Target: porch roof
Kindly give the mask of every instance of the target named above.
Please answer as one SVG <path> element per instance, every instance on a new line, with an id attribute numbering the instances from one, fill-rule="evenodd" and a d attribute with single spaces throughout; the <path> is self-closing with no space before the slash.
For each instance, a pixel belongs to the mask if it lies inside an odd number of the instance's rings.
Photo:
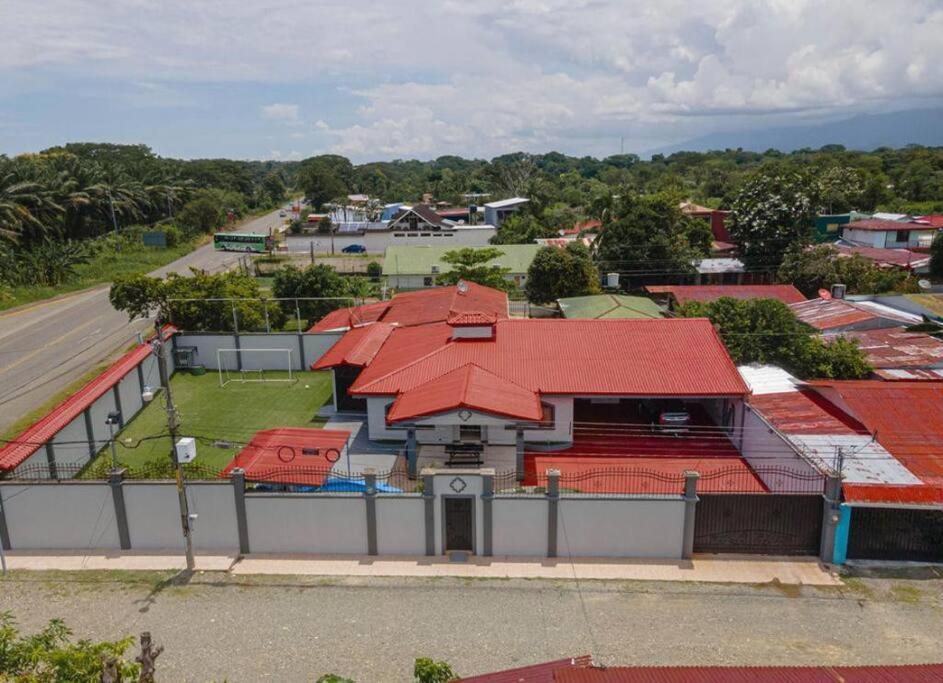
<path id="1" fill-rule="evenodd" d="M 234 468 L 242 468 L 245 472 L 246 480 L 300 485 L 319 486 L 323 485 L 333 465 L 346 448 L 351 432 L 344 430 L 334 430 L 307 428 L 281 428 L 258 431 L 251 440 L 221 472 L 221 477 L 227 477 Z"/>

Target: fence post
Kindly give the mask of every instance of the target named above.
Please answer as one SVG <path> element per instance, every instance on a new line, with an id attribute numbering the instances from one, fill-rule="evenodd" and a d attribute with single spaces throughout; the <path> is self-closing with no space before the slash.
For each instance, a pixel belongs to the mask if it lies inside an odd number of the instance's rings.
<path id="1" fill-rule="evenodd" d="M 245 473 L 243 469 L 239 468 L 234 468 L 231 472 L 231 481 L 233 488 L 236 517 L 239 541 L 239 546 L 240 554 L 248 554 L 250 550 L 245 497 Z"/>
<path id="2" fill-rule="evenodd" d="M 119 538 L 119 545 L 122 550 L 127 550 L 131 549 L 130 533 L 125 501 L 123 493 L 123 481 L 127 470 L 122 468 L 109 471 L 108 480 L 111 489 L 116 522 Z"/>
<path id="3" fill-rule="evenodd" d="M 548 513 L 547 558 L 557 558 L 558 519 L 559 489 L 560 471 L 555 469 L 547 470 L 547 488 L 546 495 L 548 503 Z"/>
<path id="4" fill-rule="evenodd" d="M 425 551 L 427 556 L 431 556 L 435 555 L 435 517 L 434 504 L 435 500 L 434 481 L 434 477 L 431 473 L 423 472 L 422 477 L 423 490 L 422 497 L 425 502 L 424 511 L 425 533 Z"/>
<path id="5" fill-rule="evenodd" d="M 114 384 L 112 388 L 114 401 L 115 405 L 115 409 L 118 414 L 118 428 L 122 429 L 125 423 L 121 400 L 119 388 L 120 383 L 124 378 L 122 377 L 119 381 Z"/>
<path id="6" fill-rule="evenodd" d="M 494 498 L 494 476 L 493 472 L 486 472 L 482 474 L 482 495 L 481 493 L 482 507 L 483 545 L 483 555 L 489 557 L 493 555 L 493 511 L 492 507 Z"/>
<path id="7" fill-rule="evenodd" d="M 682 557 L 684 559 L 690 559 L 693 555 L 695 525 L 696 505 L 698 501 L 697 490 L 697 483 L 700 476 L 698 472 L 692 471 L 684 471 L 685 482 L 684 495 L 683 497 L 685 505 L 684 515 Z"/>
<path id="8" fill-rule="evenodd" d="M 48 474 L 50 479 L 58 479 L 57 463 L 55 455 L 55 450 L 53 442 L 53 436 L 45 444 L 45 450 L 48 468 Z"/>
<path id="9" fill-rule="evenodd" d="M 407 425 L 406 446 L 406 455 L 408 470 L 408 476 L 412 478 L 416 477 L 418 464 L 416 436 L 416 430 L 414 425 Z"/>
<path id="10" fill-rule="evenodd" d="M 2 546 L 3 550 L 10 550 L 11 546 L 8 526 L 7 525 L 3 500 L 3 487 L 0 485 L 0 546 Z"/>
<path id="11" fill-rule="evenodd" d="M 525 450 L 524 443 L 524 430 L 519 427 L 516 430 L 516 465 L 517 481 L 523 481 L 524 477 L 524 454 Z"/>
<path id="12" fill-rule="evenodd" d="M 95 457 L 96 453 L 94 430 L 91 418 L 90 408 L 86 408 L 83 412 L 84 421 L 89 449 L 89 458 L 91 459 Z"/>
<path id="13" fill-rule="evenodd" d="M 373 556 L 378 555 L 377 538 L 377 519 L 376 512 L 377 480 L 376 471 L 371 468 L 366 468 L 363 472 L 365 485 L 364 494 L 366 517 L 367 554 Z"/>
<path id="14" fill-rule="evenodd" d="M 836 547 L 836 529 L 841 519 L 840 508 L 841 486 L 841 479 L 839 475 L 832 473 L 826 477 L 823 505 L 823 512 L 822 533 L 820 545 L 820 558 L 823 563 L 833 563 Z"/>

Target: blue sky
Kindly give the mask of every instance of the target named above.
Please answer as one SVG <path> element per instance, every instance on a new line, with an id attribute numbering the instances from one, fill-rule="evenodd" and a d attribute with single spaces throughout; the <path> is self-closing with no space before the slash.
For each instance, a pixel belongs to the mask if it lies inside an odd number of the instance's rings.
<path id="1" fill-rule="evenodd" d="M 943 32 L 943 4 L 937 0 L 699 0 L 698 4 L 680 0 L 399 0 L 394 4 L 360 0 L 259 0 L 255 2 L 108 0 L 1 0 L 0 5 L 0 153 L 14 154 L 79 140 L 146 143 L 165 156 L 291 159 L 332 151 L 355 159 L 430 158 L 445 154 L 486 157 L 517 150 L 605 155 L 619 152 L 620 139 L 635 153 L 717 130 L 798 124 L 924 104 L 943 95 L 943 68 L 939 39 Z"/>

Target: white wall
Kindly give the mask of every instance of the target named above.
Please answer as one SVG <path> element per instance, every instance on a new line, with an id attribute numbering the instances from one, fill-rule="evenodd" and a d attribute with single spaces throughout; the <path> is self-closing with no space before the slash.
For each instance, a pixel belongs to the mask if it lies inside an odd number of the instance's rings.
<path id="1" fill-rule="evenodd" d="M 779 467 L 804 475 L 815 475 L 817 472 L 779 432 L 747 405 L 744 416 L 743 444 L 741 453 L 744 458 L 755 470 L 757 475 L 771 491 L 793 491 L 804 482 L 795 478 L 762 471 L 764 468 Z"/>
<path id="2" fill-rule="evenodd" d="M 362 496 L 354 494 L 272 494 L 246 493 L 246 508 L 250 551 L 255 553 L 367 554 L 365 502 Z"/>
<path id="3" fill-rule="evenodd" d="M 432 277 L 434 284 L 436 274 L 428 273 L 424 274 L 397 274 L 385 275 L 388 286 L 394 289 L 408 290 L 428 288 L 431 286 L 425 284 L 425 278 Z M 526 273 L 509 273 L 504 276 L 506 280 L 513 283 L 519 287 L 523 287 L 526 282 Z"/>
<path id="4" fill-rule="evenodd" d="M 70 482 L 30 485 L 2 484 L 0 488 L 12 549 L 115 549 L 120 547 L 111 489 L 106 482 Z"/>
<path id="5" fill-rule="evenodd" d="M 489 240 L 496 232 L 494 227 L 476 227 L 474 228 L 461 228 L 450 231 L 422 231 L 418 234 L 404 230 L 370 231 L 363 235 L 357 234 L 352 235 L 336 234 L 333 241 L 335 253 L 339 253 L 343 248 L 354 244 L 363 245 L 369 254 L 383 254 L 388 246 L 398 245 L 409 246 L 430 245 L 434 246 L 443 245 L 460 247 L 465 246 L 489 246 Z M 316 254 L 330 253 L 331 239 L 326 235 L 313 234 L 302 236 L 287 236 L 286 241 L 287 248 L 291 252 L 309 253 L 313 241 Z"/>
<path id="6" fill-rule="evenodd" d="M 444 497 L 454 496 L 474 497 L 473 511 L 474 517 L 475 553 L 479 555 L 483 553 L 483 524 L 481 495 L 483 491 L 483 484 L 482 477 L 476 473 L 470 473 L 466 470 L 458 469 L 435 474 L 433 478 L 433 490 L 437 496 L 434 502 L 434 528 L 435 554 L 443 554 L 443 503 Z M 451 484 L 456 478 L 460 478 L 465 484 L 465 488 L 459 493 L 453 490 Z"/>
<path id="7" fill-rule="evenodd" d="M 240 333 L 239 338 L 240 349 L 278 349 L 291 352 L 291 361 L 293 370 L 306 370 L 341 338 L 342 333 L 323 333 L 303 334 L 301 339 L 304 350 L 304 366 L 302 360 L 297 333 L 278 332 L 268 333 Z M 177 335 L 177 345 L 197 347 L 196 363 L 213 370 L 219 370 L 217 350 L 237 348 L 235 338 L 233 334 L 192 333 Z M 244 369 L 287 370 L 287 357 L 285 353 L 243 353 L 241 356 Z M 224 353 L 224 362 L 229 369 L 236 370 L 236 353 Z"/>
<path id="8" fill-rule="evenodd" d="M 558 556 L 611 557 L 638 557 L 681 558 L 683 548 L 683 533 L 685 504 L 682 499 L 645 499 L 626 497 L 601 498 L 597 497 L 580 497 L 564 495 L 559 499 L 558 538 Z"/>
<path id="9" fill-rule="evenodd" d="M 545 557 L 547 553 L 548 535 L 547 525 L 549 512 L 547 499 L 543 496 L 499 496 L 494 497 L 492 517 L 493 528 L 492 545 L 493 554 L 497 556 L 504 555 Z"/>
<path id="10" fill-rule="evenodd" d="M 425 502 L 419 494 L 397 494 L 387 495 L 379 494 L 376 498 L 377 530 L 377 547 L 379 555 L 425 555 L 425 527 L 424 516 Z"/>
<path id="11" fill-rule="evenodd" d="M 182 549 L 184 545 L 182 534 L 178 499 L 175 482 L 155 482 L 134 481 L 125 483 L 123 487 L 132 549 Z M 191 514 L 198 514 L 193 526 L 193 545 L 198 550 L 239 552 L 239 544 L 233 488 L 229 481 L 217 482 L 191 482 L 187 484 L 188 505 Z"/>
<path id="12" fill-rule="evenodd" d="M 52 440 L 56 461 L 63 464 L 85 464 L 89 459 L 89 449 L 85 424 L 84 415 L 80 414 L 54 436 Z M 44 447 L 36 452 L 42 456 L 41 460 L 36 460 L 37 464 L 46 460 Z"/>

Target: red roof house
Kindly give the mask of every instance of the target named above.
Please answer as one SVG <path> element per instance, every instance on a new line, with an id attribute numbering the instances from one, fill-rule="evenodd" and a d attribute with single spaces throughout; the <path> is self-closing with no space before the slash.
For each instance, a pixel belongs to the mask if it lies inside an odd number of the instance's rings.
<path id="1" fill-rule="evenodd" d="M 792 285 L 665 285 L 661 286 L 653 285 L 647 286 L 646 290 L 651 294 L 660 295 L 668 295 L 676 304 L 681 305 L 694 301 L 701 302 L 709 302 L 725 297 L 730 297 L 736 299 L 757 299 L 766 298 L 775 299 L 787 304 L 802 302 L 807 299 Z"/>
<path id="2" fill-rule="evenodd" d="M 346 330 L 378 322 L 401 327 L 406 327 L 447 321 L 454 313 L 477 312 L 489 314 L 499 318 L 508 318 L 508 300 L 505 292 L 469 282 L 459 285 L 399 293 L 390 300 L 337 310 L 330 313 L 309 329 L 309 333 Z"/>

